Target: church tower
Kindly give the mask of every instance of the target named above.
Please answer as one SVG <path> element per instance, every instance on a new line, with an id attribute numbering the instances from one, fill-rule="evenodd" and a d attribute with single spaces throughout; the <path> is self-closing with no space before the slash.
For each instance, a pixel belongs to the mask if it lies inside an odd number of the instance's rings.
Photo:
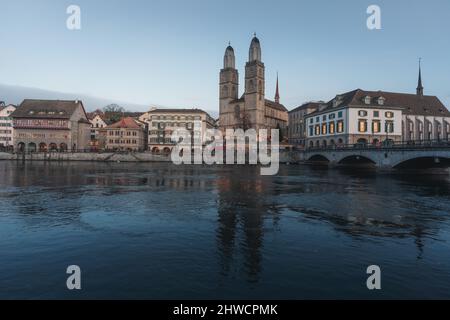
<path id="1" fill-rule="evenodd" d="M 220 119 L 226 121 L 227 117 L 225 114 L 232 112 L 230 104 L 232 100 L 238 99 L 239 83 L 239 78 L 238 71 L 235 67 L 235 58 L 234 49 L 229 45 L 225 51 L 224 60 L 224 64 L 223 68 L 220 72 L 220 82 L 219 86 L 220 92 L 219 94 L 220 98 L 220 104 L 219 109 L 220 115 Z"/>
<path id="2" fill-rule="evenodd" d="M 264 128 L 265 116 L 265 67 L 262 61 L 261 47 L 259 39 L 255 35 L 252 41 L 249 50 L 249 58 L 245 68 L 245 111 L 248 115 L 249 123 L 251 127 L 257 129 Z"/>

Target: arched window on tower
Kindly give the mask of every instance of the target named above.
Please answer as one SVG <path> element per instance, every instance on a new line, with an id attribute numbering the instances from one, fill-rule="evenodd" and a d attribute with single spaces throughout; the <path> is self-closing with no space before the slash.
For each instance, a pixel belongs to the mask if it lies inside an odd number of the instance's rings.
<path id="1" fill-rule="evenodd" d="M 248 90 L 251 92 L 255 91 L 254 90 L 254 86 L 255 88 L 254 82 L 253 80 L 249 80 L 249 84 L 248 88 L 249 86 Z"/>
<path id="2" fill-rule="evenodd" d="M 235 120 L 236 119 L 240 119 L 240 106 L 238 105 L 236 105 L 234 109 Z"/>
<path id="3" fill-rule="evenodd" d="M 259 80 L 258 86 L 259 100 L 262 100 L 263 96 L 263 89 L 262 82 L 263 81 Z"/>
<path id="4" fill-rule="evenodd" d="M 222 87 L 222 94 L 221 92 L 222 97 L 228 97 L 228 85 L 227 87 L 226 85 Z"/>

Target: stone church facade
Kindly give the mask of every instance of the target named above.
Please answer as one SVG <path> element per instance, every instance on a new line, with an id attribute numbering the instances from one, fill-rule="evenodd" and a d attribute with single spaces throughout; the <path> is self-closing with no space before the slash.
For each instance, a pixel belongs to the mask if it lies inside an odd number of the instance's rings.
<path id="1" fill-rule="evenodd" d="M 245 68 L 245 92 L 239 99 L 239 73 L 235 66 L 235 57 L 234 50 L 230 45 L 226 48 L 223 68 L 220 72 L 220 121 L 220 128 L 224 134 L 226 129 L 242 129 L 246 130 L 252 128 L 257 130 L 262 129 L 281 129 L 280 136 L 286 136 L 286 131 L 288 120 L 288 111 L 280 102 L 278 86 L 278 78 L 275 98 L 274 102 L 265 98 L 265 67 L 262 61 L 261 47 L 259 39 L 256 36 L 252 39 L 249 51 L 249 58 Z"/>

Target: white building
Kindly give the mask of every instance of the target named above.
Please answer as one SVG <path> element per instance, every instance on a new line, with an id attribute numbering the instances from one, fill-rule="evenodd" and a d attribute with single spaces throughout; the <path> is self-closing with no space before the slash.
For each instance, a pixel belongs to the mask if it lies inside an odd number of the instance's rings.
<path id="1" fill-rule="evenodd" d="M 204 133 L 209 129 L 214 128 L 215 120 L 205 111 L 198 109 L 159 109 L 155 108 L 138 117 L 140 121 L 148 123 L 148 149 L 155 153 L 170 153 L 175 144 L 171 140 L 172 133 L 177 129 L 186 129 L 192 132 L 194 141 L 196 138 L 199 143 L 203 144 Z"/>
<path id="2" fill-rule="evenodd" d="M 324 147 L 336 145 L 361 144 L 367 145 L 368 144 L 378 145 L 382 143 L 402 142 L 402 110 L 397 106 L 390 104 L 386 97 L 386 93 L 381 91 L 375 92 L 371 92 L 358 89 L 353 91 L 339 95 L 329 102 L 325 108 L 321 110 L 308 115 L 305 118 L 307 129 L 307 147 Z"/>
<path id="3" fill-rule="evenodd" d="M 377 91 L 366 91 L 359 89 L 337 96 L 329 102 L 325 109 L 311 114 L 306 117 L 307 128 L 307 147 L 324 147 L 332 145 L 361 144 L 369 144 L 373 145 L 399 143 L 423 143 L 443 140 L 448 141 L 450 132 L 449 126 L 450 122 L 450 113 L 436 96 L 423 96 L 420 90 L 415 94 L 408 94 Z"/>
<path id="4" fill-rule="evenodd" d="M 0 105 L 0 149 L 7 148 L 5 149 L 13 148 L 14 144 L 13 129 L 13 121 L 10 115 L 16 110 L 16 106 L 12 105 Z"/>

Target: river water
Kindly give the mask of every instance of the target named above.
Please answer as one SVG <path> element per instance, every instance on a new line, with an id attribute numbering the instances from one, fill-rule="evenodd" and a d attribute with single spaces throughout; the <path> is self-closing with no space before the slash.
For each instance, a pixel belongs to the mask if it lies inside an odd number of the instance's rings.
<path id="1" fill-rule="evenodd" d="M 450 298 L 450 176 L 448 171 L 428 173 L 407 172 L 383 173 L 367 170 L 330 170 L 299 165 L 281 166 L 278 176 L 262 177 L 258 167 L 244 166 L 177 166 L 170 164 L 42 163 L 27 163 L 0 161 L 0 298 L 52 299 L 105 298 L 154 299 L 319 299 L 350 298 L 374 299 L 397 298 Z M 69 291 L 66 286 L 66 268 L 70 265 L 79 265 L 82 273 L 82 291 Z M 370 292 L 366 286 L 368 265 L 380 265 L 382 290 Z"/>

